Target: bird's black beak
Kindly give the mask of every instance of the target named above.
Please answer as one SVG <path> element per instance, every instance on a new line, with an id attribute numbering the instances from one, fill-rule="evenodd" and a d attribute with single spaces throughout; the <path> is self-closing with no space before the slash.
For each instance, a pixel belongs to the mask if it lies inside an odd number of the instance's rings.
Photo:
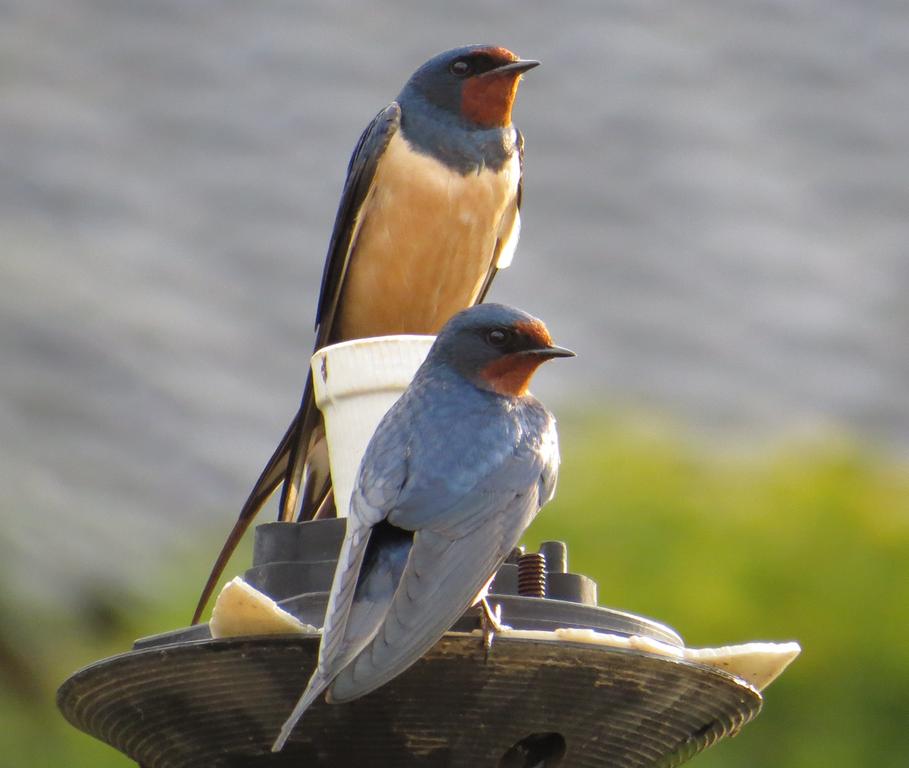
<path id="1" fill-rule="evenodd" d="M 541 64 L 536 60 L 526 60 L 521 59 L 501 65 L 482 74 L 487 75 L 496 75 L 506 73 L 521 74 Z"/>
<path id="2" fill-rule="evenodd" d="M 576 353 L 566 348 L 553 345 L 546 346 L 522 351 L 522 354 L 540 357 L 546 359 L 562 357 L 575 357 Z"/>

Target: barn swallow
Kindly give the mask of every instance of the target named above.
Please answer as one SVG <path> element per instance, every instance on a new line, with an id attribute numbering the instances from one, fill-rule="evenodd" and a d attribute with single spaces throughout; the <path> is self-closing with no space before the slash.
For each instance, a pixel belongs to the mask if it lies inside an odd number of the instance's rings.
<path id="1" fill-rule="evenodd" d="M 523 166 L 523 136 L 511 123 L 512 108 L 522 74 L 540 62 L 521 59 L 505 48 L 481 45 L 445 51 L 428 61 L 412 75 L 395 101 L 380 112 L 362 134 L 350 160 L 325 264 L 317 310 L 315 350 L 338 341 L 398 333 L 435 334 L 454 313 L 483 300 L 496 273 L 510 263 L 519 237 Z M 306 380 L 301 406 L 256 483 L 218 557 L 200 599 L 192 622 L 196 624 L 227 561 L 257 512 L 283 481 L 279 520 L 293 520 L 299 499 L 299 520 L 325 514 L 331 503 L 329 466 L 322 419 L 314 403 L 311 375 Z"/>
<path id="2" fill-rule="evenodd" d="M 575 354 L 554 344 L 543 322 L 523 312 L 500 304 L 485 304 L 460 311 L 442 330 L 407 390 L 381 421 L 364 454 L 353 493 L 347 527 L 328 600 L 316 670 L 271 749 L 279 751 L 304 712 L 326 689 L 329 702 L 346 702 L 364 695 L 406 670 L 438 640 L 481 593 L 541 507 L 554 496 L 559 457 L 554 417 L 527 390 L 533 372 L 546 360 Z"/>

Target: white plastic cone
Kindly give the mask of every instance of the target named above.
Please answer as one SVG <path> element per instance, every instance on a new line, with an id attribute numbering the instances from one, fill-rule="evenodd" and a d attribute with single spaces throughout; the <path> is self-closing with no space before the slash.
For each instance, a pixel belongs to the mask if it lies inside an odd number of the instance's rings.
<path id="1" fill-rule="evenodd" d="M 433 336 L 396 335 L 348 341 L 329 346 L 317 351 L 311 358 L 315 398 L 325 420 L 335 504 L 339 517 L 347 516 L 352 490 L 363 454 L 380 420 L 408 386 L 435 339 Z"/>

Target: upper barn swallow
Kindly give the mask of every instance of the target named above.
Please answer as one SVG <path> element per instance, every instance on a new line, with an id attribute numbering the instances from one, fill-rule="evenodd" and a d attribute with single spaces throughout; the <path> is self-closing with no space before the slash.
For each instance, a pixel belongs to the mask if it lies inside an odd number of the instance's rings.
<path id="1" fill-rule="evenodd" d="M 484 304 L 459 312 L 444 326 L 408 389 L 383 418 L 364 453 L 351 501 L 350 512 L 327 606 L 316 670 L 273 746 L 274 752 L 280 750 L 305 710 L 327 689 L 329 702 L 345 702 L 360 697 L 396 677 L 424 654 L 480 595 L 542 505 L 553 497 L 559 460 L 555 420 L 527 390 L 535 368 L 548 359 L 573 355 L 571 351 L 555 346 L 543 322 L 521 311 L 498 304 Z"/>
<path id="2" fill-rule="evenodd" d="M 338 341 L 397 333 L 435 334 L 455 312 L 482 301 L 498 269 L 509 265 L 519 236 L 523 165 L 523 136 L 511 123 L 512 107 L 522 74 L 540 62 L 520 59 L 506 48 L 482 45 L 445 51 L 428 61 L 412 75 L 395 101 L 379 112 L 360 137 L 350 161 L 325 264 L 317 310 L 315 350 Z M 279 519 L 292 520 L 301 495 L 299 519 L 313 518 L 330 499 L 330 478 L 322 418 L 314 403 L 311 373 L 305 385 L 301 406 L 256 483 L 218 557 L 197 606 L 193 623 L 199 618 L 231 554 L 256 514 L 283 480 Z"/>

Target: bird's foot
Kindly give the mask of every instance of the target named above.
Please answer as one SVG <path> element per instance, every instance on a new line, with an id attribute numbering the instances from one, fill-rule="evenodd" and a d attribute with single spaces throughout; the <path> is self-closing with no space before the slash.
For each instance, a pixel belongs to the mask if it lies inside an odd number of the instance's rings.
<path id="1" fill-rule="evenodd" d="M 493 609 L 485 595 L 480 601 L 480 620 L 484 651 L 484 658 L 488 658 L 488 654 L 493 644 L 495 633 L 511 628 L 502 622 L 501 617 L 501 604 L 496 604 Z"/>

